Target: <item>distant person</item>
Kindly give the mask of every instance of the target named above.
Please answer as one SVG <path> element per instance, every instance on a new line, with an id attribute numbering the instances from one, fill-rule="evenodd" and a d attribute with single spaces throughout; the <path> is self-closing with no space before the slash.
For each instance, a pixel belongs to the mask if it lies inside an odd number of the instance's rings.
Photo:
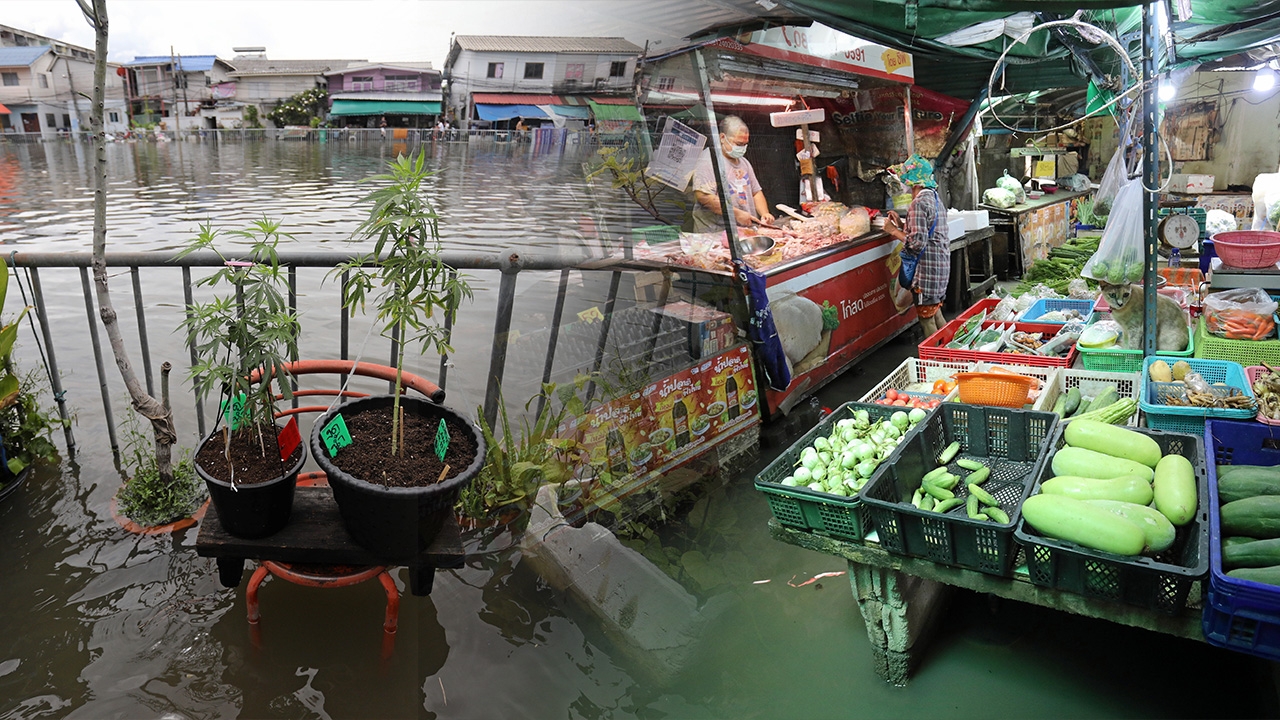
<path id="1" fill-rule="evenodd" d="M 387 129 L 387 122 L 384 116 L 380 123 L 380 130 L 382 139 L 386 139 Z"/>
<path id="2" fill-rule="evenodd" d="M 894 210 L 889 212 L 884 228 L 885 232 L 903 243 L 905 252 L 919 257 L 910 288 L 915 291 L 917 314 L 926 337 L 935 333 L 947 322 L 941 311 L 948 285 L 951 265 L 946 210 L 937 192 L 932 163 L 918 154 L 914 154 L 904 162 L 888 169 L 912 191 L 912 199 L 904 222 Z"/>

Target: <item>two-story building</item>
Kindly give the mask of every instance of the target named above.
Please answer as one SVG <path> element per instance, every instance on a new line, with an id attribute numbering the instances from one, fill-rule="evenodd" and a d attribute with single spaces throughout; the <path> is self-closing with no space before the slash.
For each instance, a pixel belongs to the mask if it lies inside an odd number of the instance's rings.
<path id="1" fill-rule="evenodd" d="M 263 55 L 240 55 L 230 60 L 235 69 L 230 75 L 235 84 L 233 98 L 242 106 L 255 106 L 264 123 L 266 116 L 280 104 L 299 93 L 314 89 L 328 90 L 329 82 L 326 73 L 341 70 L 351 66 L 361 66 L 369 64 L 365 59 L 276 60 L 267 58 Z"/>
<path id="2" fill-rule="evenodd" d="M 441 113 L 442 95 L 442 73 L 432 67 L 430 62 L 396 62 L 358 65 L 328 72 L 331 124 L 349 127 L 378 127 L 385 118 L 387 127 L 430 127 Z"/>
<path id="3" fill-rule="evenodd" d="M 483 124 L 520 118 L 541 122 L 583 121 L 591 116 L 593 105 L 617 104 L 632 91 L 636 60 L 643 49 L 621 37 L 559 37 L 458 35 L 453 38 L 445 66 L 449 118 L 464 126 L 475 123 Z"/>
<path id="4" fill-rule="evenodd" d="M 93 64 L 92 53 L 86 61 L 83 51 L 74 55 L 64 43 L 60 50 L 50 45 L 0 47 L 0 124 L 0 130 L 7 133 L 37 133 L 48 137 L 58 132 L 87 130 L 91 110 L 90 97 L 93 87 Z M 122 79 L 115 72 L 116 66 L 109 64 L 105 90 L 104 121 L 107 132 L 122 132 L 127 126 Z"/>
<path id="5" fill-rule="evenodd" d="M 179 125 L 190 128 L 208 126 L 202 114 L 213 115 L 220 101 L 227 101 L 234 93 L 234 85 L 228 85 L 235 68 L 228 62 L 212 55 L 186 55 L 182 56 L 141 56 L 124 65 L 130 118 L 136 124 L 165 123 L 166 127 L 176 130 Z"/>

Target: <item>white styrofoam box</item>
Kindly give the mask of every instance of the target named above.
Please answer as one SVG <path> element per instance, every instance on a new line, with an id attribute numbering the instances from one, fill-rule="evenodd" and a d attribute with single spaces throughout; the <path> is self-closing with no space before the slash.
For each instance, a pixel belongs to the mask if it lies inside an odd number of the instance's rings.
<path id="1" fill-rule="evenodd" d="M 948 219 L 948 240 L 954 240 L 960 238 L 965 234 L 966 230 L 965 222 L 963 218 Z"/>
<path id="2" fill-rule="evenodd" d="M 964 211 L 964 216 L 966 223 L 966 230 L 972 231 L 987 227 L 990 225 L 988 210 L 971 210 L 969 211 Z"/>
<path id="3" fill-rule="evenodd" d="M 1204 174 L 1172 174 L 1168 191 L 1176 193 L 1208 193 L 1213 191 L 1215 176 Z"/>

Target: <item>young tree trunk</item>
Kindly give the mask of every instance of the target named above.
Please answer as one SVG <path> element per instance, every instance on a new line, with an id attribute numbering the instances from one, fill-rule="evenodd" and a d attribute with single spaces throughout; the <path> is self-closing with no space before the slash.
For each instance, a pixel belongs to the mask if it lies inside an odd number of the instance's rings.
<path id="1" fill-rule="evenodd" d="M 106 0 L 76 0 L 96 35 L 93 95 L 90 120 L 94 147 L 94 218 L 92 266 L 100 314 L 116 363 L 131 397 L 133 407 L 151 422 L 154 434 L 157 469 L 163 482 L 167 484 L 173 481 L 171 449 L 176 437 L 171 409 L 145 392 L 127 356 L 109 291 L 105 258 L 107 169 L 104 115 L 108 28 Z"/>

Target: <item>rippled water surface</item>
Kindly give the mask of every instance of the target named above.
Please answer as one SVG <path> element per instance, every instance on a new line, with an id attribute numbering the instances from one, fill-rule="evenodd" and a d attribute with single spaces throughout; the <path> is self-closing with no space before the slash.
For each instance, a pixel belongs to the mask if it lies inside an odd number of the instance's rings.
<path id="1" fill-rule="evenodd" d="M 261 642 L 255 647 L 245 616 L 245 587 L 222 589 L 212 561 L 195 555 L 196 528 L 170 535 L 138 536 L 123 531 L 111 517 L 110 501 L 122 478 L 109 450 L 78 273 L 46 270 L 43 277 L 79 448 L 56 466 L 41 467 L 0 510 L 0 718 L 408 718 L 632 718 L 1240 717 L 1277 715 L 1272 665 L 1200 644 L 958 591 L 941 615 L 921 667 L 907 689 L 886 687 L 874 674 L 866 632 L 845 575 L 793 587 L 820 573 L 846 571 L 843 561 L 773 541 L 767 533 L 768 508 L 750 478 L 813 421 L 804 417 L 769 429 L 761 456 L 735 477 L 698 491 L 720 519 L 712 532 L 663 539 L 679 552 L 705 551 L 723 576 L 712 592 L 671 595 L 672 617 L 705 616 L 677 648 L 683 660 L 674 672 L 655 672 L 672 647 L 654 647 L 654 638 L 615 632 L 582 599 L 560 590 L 504 526 L 468 532 L 466 567 L 438 574 L 430 598 L 404 594 L 393 656 L 380 659 L 384 594 L 376 583 L 321 591 L 270 579 L 261 590 Z M 341 249 L 362 215 L 357 184 L 397 150 L 388 144 L 244 143 L 110 146 L 112 250 L 176 249 L 204 219 L 231 227 L 265 214 L 283 218 L 302 248 Z M 638 223 L 622 200 L 593 191 L 581 178 L 585 149 L 535 154 L 526 146 L 452 144 L 429 148 L 441 172 L 434 182 L 448 244 L 484 252 L 507 247 L 555 249 L 590 222 L 608 229 Z M 17 250 L 84 250 L 91 238 L 86 148 L 68 144 L 0 145 L 0 238 Z M 480 275 L 478 297 L 450 376 L 450 397 L 468 410 L 480 402 L 492 324 L 494 277 Z M 156 271 L 143 284 L 155 360 L 186 357 L 170 323 L 182 308 L 175 272 Z M 308 355 L 331 354 L 337 325 L 321 273 L 298 274 Z M 897 341 L 821 396 L 830 407 L 861 394 L 914 350 Z M 547 280 L 521 282 L 518 328 L 546 322 Z M 599 287 L 584 275 L 570 284 L 577 303 L 599 302 Z M 185 399 L 177 417 L 184 446 L 195 444 L 193 412 Z M 39 363 L 31 333 L 24 329 L 20 354 L 27 368 Z M 123 413 L 118 373 L 107 363 L 108 391 Z M 115 275 L 113 292 L 129 300 L 127 275 Z M 135 322 L 125 313 L 124 333 L 137 353 Z M 435 361 L 413 359 L 421 373 L 435 377 Z M 353 322 L 353 348 L 366 328 Z M 670 521 L 685 523 L 686 503 Z M 652 587 L 653 576 L 629 581 Z"/>

